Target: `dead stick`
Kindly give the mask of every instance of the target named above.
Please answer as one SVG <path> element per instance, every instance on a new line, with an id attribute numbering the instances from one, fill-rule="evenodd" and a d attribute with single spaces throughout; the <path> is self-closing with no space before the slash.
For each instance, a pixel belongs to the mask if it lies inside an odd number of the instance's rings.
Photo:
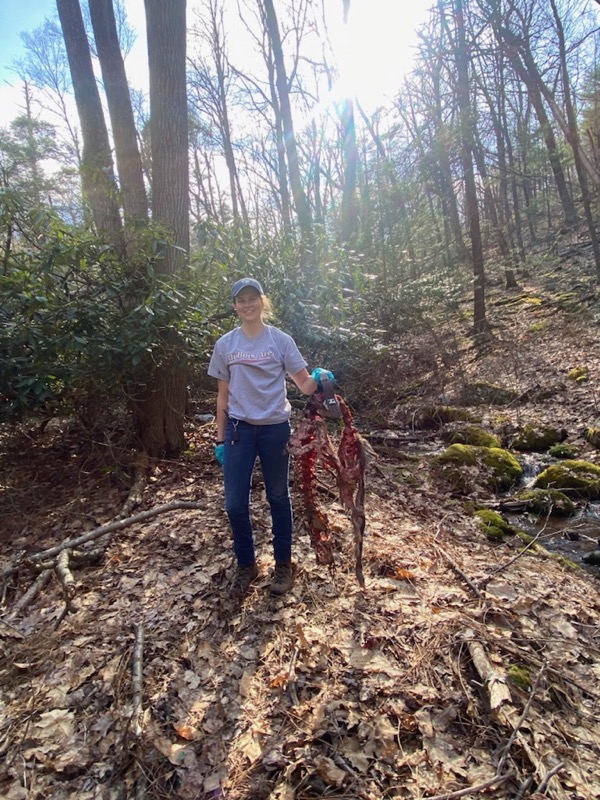
<path id="1" fill-rule="evenodd" d="M 547 664 L 544 662 L 538 673 L 530 694 L 521 716 L 517 722 L 509 739 L 505 746 L 502 750 L 498 764 L 497 772 L 500 773 L 508 757 L 510 749 L 518 733 L 528 714 L 541 679 L 546 669 Z"/>
<path id="2" fill-rule="evenodd" d="M 479 586 L 484 589 L 495 574 L 503 572 L 507 569 L 527 552 L 534 547 L 544 531 L 547 523 L 544 526 L 528 544 L 515 556 L 503 564 L 500 565 L 493 570 L 483 579 L 479 582 Z"/>
<path id="3" fill-rule="evenodd" d="M 293 703 L 297 707 L 299 704 L 299 700 L 296 689 L 296 671 L 295 667 L 300 648 L 299 646 L 296 646 L 292 655 L 288 672 L 288 690 Z"/>
<path id="4" fill-rule="evenodd" d="M 138 623 L 134 625 L 135 637 L 132 659 L 132 693 L 133 697 L 132 720 L 134 735 L 139 738 L 142 732 L 143 685 L 143 664 L 144 630 L 143 623 Z M 141 760 L 138 764 L 139 777 L 136 783 L 136 800 L 141 800 L 145 797 L 147 781 L 142 768 Z"/>
<path id="5" fill-rule="evenodd" d="M 27 591 L 15 604 L 8 618 L 13 619 L 17 614 L 28 606 L 43 588 L 47 585 L 51 578 L 53 570 L 51 569 L 46 569 L 40 573 L 34 582 Z"/>
<path id="6" fill-rule="evenodd" d="M 455 798 L 459 798 L 478 793 L 505 781 L 514 776 L 515 773 L 511 771 L 502 775 L 497 775 L 493 778 L 483 783 L 463 789 L 431 797 L 427 800 L 455 800 Z"/>
<path id="7" fill-rule="evenodd" d="M 68 600 L 72 599 L 75 593 L 75 580 L 70 567 L 71 550 L 67 548 L 58 554 L 56 561 L 56 573 L 63 588 L 65 596 Z"/>
<path id="8" fill-rule="evenodd" d="M 554 767 L 548 772 L 542 781 L 536 789 L 536 793 L 544 794 L 550 780 L 555 775 L 564 767 L 564 762 L 561 761 Z"/>
<path id="9" fill-rule="evenodd" d="M 572 675 L 566 673 L 542 661 L 531 653 L 526 651 L 524 647 L 514 647 L 507 642 L 499 638 L 494 637 L 492 641 L 500 648 L 511 654 L 528 661 L 535 666 L 540 666 L 544 663 L 546 664 L 546 669 L 549 674 L 561 679 L 565 683 L 570 686 L 578 689 L 583 693 L 590 697 L 600 701 L 600 694 L 595 692 L 577 681 L 573 679 Z M 582 714 L 581 709 L 578 709 L 578 713 Z"/>
<path id="10" fill-rule="evenodd" d="M 144 629 L 142 623 L 134 624 L 135 640 L 132 661 L 132 683 L 133 705 L 132 717 L 134 734 L 140 736 L 142 728 L 141 721 L 143 694 L 143 658 L 144 636 Z"/>
<path id="11" fill-rule="evenodd" d="M 439 545 L 435 544 L 436 550 L 446 559 L 453 569 L 465 582 L 468 585 L 478 598 L 483 599 L 483 595 L 478 588 L 468 576 L 463 571 L 450 556 L 450 555 L 443 550 Z"/>
<path id="12" fill-rule="evenodd" d="M 141 453 L 138 457 L 136 465 L 135 478 L 126 500 L 119 515 L 120 518 L 124 518 L 130 515 L 132 510 L 141 504 L 143 499 L 143 494 L 146 483 L 146 475 L 148 468 L 148 457 L 146 453 Z"/>
<path id="13" fill-rule="evenodd" d="M 169 511 L 181 509 L 205 509 L 205 503 L 196 501 L 173 501 L 173 502 L 144 511 L 125 519 L 114 521 L 73 539 L 67 540 L 60 544 L 31 556 L 22 558 L 13 565 L 0 574 L 0 581 L 15 574 L 23 565 L 34 564 L 45 559 L 54 557 L 67 548 L 73 548 L 106 534 L 111 533 L 137 523 L 142 522 Z"/>

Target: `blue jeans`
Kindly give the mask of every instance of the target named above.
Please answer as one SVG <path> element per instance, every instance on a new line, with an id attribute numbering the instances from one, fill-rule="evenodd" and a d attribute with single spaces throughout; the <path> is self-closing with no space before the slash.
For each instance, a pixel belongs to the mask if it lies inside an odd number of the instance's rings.
<path id="1" fill-rule="evenodd" d="M 290 422 L 268 425 L 255 425 L 229 418 L 226 429 L 223 471 L 224 475 L 226 511 L 232 528 L 235 555 L 240 568 L 255 562 L 254 540 L 249 507 L 252 475 L 257 456 L 260 462 L 271 513 L 274 556 L 276 561 L 289 561 L 291 557 L 292 533 L 292 512 L 289 488 L 289 457 L 286 447 L 290 434 Z"/>

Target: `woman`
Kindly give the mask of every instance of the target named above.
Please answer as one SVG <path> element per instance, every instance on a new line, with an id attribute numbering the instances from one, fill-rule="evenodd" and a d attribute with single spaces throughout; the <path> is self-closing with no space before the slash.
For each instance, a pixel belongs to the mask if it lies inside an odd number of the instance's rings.
<path id="1" fill-rule="evenodd" d="M 270 591 L 274 595 L 282 595 L 291 589 L 294 571 L 291 558 L 292 540 L 292 513 L 288 479 L 289 459 L 286 447 L 290 434 L 290 404 L 287 398 L 285 378 L 287 373 L 304 394 L 311 394 L 320 389 L 319 377 L 324 372 L 333 381 L 333 374 L 318 367 L 309 375 L 304 360 L 292 338 L 277 328 L 265 323 L 272 314 L 272 307 L 259 281 L 244 277 L 232 286 L 232 302 L 242 324 L 221 337 L 216 343 L 207 373 L 218 380 L 216 458 L 223 467 L 226 509 L 233 535 L 234 551 L 238 564 L 234 584 L 234 592 L 243 594 L 258 576 L 249 506 L 252 472 L 258 455 L 260 462 L 271 513 L 275 566 Z"/>

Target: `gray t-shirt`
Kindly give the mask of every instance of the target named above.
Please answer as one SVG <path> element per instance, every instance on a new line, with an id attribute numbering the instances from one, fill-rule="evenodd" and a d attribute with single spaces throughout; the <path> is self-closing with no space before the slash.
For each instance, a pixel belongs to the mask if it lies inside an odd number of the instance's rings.
<path id="1" fill-rule="evenodd" d="M 285 380 L 286 373 L 295 374 L 307 366 L 292 337 L 274 327 L 267 325 L 258 337 L 248 338 L 239 326 L 218 339 L 215 345 L 208 369 L 209 376 L 229 383 L 228 415 L 234 419 L 239 419 L 257 425 L 282 423 L 289 419 L 291 407 L 287 398 Z"/>

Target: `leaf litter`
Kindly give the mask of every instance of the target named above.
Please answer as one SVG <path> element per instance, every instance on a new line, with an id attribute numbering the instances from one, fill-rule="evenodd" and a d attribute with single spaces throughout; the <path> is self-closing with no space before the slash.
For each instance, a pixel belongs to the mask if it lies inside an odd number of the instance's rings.
<path id="1" fill-rule="evenodd" d="M 212 461 L 210 428 L 201 426 L 189 432 L 196 450 L 179 461 L 156 463 L 144 495 L 143 510 L 186 500 L 202 508 L 178 508 L 115 531 L 106 545 L 104 563 L 76 569 L 75 607 L 57 626 L 66 600 L 55 576 L 16 616 L 10 612 L 35 578 L 25 563 L 4 582 L 4 619 L 0 627 L 0 795 L 8 800 L 155 798 L 246 800 L 306 800 L 317 797 L 375 800 L 382 798 L 522 797 L 579 800 L 600 797 L 600 606 L 597 577 L 540 552 L 519 553 L 514 541 L 488 542 L 461 500 L 439 485 L 429 468 L 419 465 L 417 483 L 397 475 L 394 462 L 379 458 L 380 470 L 369 470 L 364 554 L 365 590 L 359 588 L 354 573 L 351 522 L 329 492 L 321 495 L 335 538 L 335 570 L 316 565 L 308 534 L 298 529 L 294 554 L 299 566 L 292 592 L 280 599 L 268 595 L 271 554 L 269 522 L 261 481 L 256 480 L 253 509 L 260 579 L 240 602 L 230 594 L 233 564 L 220 477 Z M 83 479 L 82 458 L 60 459 L 66 448 L 78 454 L 76 433 L 49 432 L 40 451 L 16 454 L 17 434 L 4 432 L 3 461 L 11 464 L 3 491 L 5 530 L 2 569 L 84 530 L 112 521 L 124 499 L 124 488 Z M 555 338 L 529 350 L 525 333 L 519 352 L 528 365 L 519 375 L 524 390 L 541 376 L 550 383 L 578 359 L 576 330 L 571 338 L 560 329 L 560 362 Z M 590 395 L 574 384 L 555 404 L 505 411 L 515 426 L 529 413 L 551 417 L 557 408 L 590 417 Z M 56 470 L 58 491 L 35 497 L 31 490 L 32 459 L 36 470 Z M 598 373 L 597 345 L 587 343 L 586 364 Z M 491 354 L 488 367 L 499 381 L 498 354 Z M 143 648 L 136 654 L 136 631 L 143 631 Z M 135 662 L 141 679 L 136 708 Z M 85 475 L 95 476 L 87 454 Z M 473 366 L 479 376 L 485 368 L 480 359 Z"/>

